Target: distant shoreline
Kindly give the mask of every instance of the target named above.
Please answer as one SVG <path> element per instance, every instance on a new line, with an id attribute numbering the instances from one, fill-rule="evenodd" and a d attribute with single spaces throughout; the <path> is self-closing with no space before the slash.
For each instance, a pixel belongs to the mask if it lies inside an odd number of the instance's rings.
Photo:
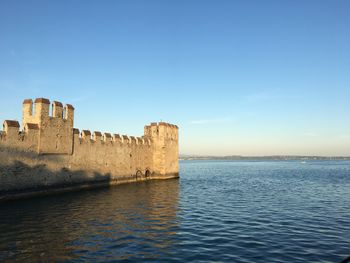
<path id="1" fill-rule="evenodd" d="M 228 156 L 202 156 L 190 155 L 182 156 L 180 155 L 179 159 L 182 160 L 262 160 L 260 161 L 269 160 L 279 160 L 283 161 L 290 160 L 296 160 L 305 161 L 310 160 L 308 161 L 315 160 L 350 160 L 350 157 L 342 156 L 281 156 Z"/>

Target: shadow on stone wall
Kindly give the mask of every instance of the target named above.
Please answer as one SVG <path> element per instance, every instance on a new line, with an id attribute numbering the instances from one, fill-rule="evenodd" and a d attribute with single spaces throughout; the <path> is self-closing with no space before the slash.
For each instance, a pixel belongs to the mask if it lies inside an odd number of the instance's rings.
<path id="1" fill-rule="evenodd" d="M 109 185 L 112 180 L 111 173 L 104 174 L 93 171 L 76 170 L 74 171 L 70 170 L 64 166 L 64 156 L 60 155 L 39 155 L 34 152 L 27 152 L 8 147 L 0 146 L 0 200 L 12 199 L 12 197 L 20 197 L 23 195 L 31 195 L 35 193 L 47 193 L 62 190 L 70 190 Z M 48 168 L 47 163 L 57 163 L 57 167 L 62 166 L 62 168 L 54 171 Z"/>
<path id="2" fill-rule="evenodd" d="M 111 180 L 111 174 L 103 174 L 96 172 L 88 173 L 82 170 L 76 171 L 71 171 L 67 168 L 63 168 L 58 171 L 52 171 L 43 164 L 36 165 L 32 167 L 20 161 L 16 161 L 11 165 L 0 166 L 0 194 L 7 192 L 20 192 L 24 189 L 31 191 L 35 190 L 66 187 L 78 185 L 84 183 L 103 183 L 101 182 L 109 183 Z M 17 191 L 13 189 L 17 187 Z"/>
<path id="3" fill-rule="evenodd" d="M 51 154 L 39 155 L 35 152 L 26 150 L 21 148 L 9 147 L 4 145 L 0 145 L 0 201 L 24 197 L 41 194 L 48 194 L 57 192 L 78 190 L 87 188 L 107 186 L 114 184 L 118 184 L 130 182 L 142 181 L 150 179 L 159 179 L 159 176 L 147 170 L 144 174 L 140 171 L 135 171 L 135 174 L 126 174 L 123 176 L 114 176 L 110 173 L 101 173 L 97 171 L 87 169 L 83 170 L 73 170 L 69 169 L 69 155 Z M 174 174 L 173 178 L 178 177 L 178 174 Z"/>

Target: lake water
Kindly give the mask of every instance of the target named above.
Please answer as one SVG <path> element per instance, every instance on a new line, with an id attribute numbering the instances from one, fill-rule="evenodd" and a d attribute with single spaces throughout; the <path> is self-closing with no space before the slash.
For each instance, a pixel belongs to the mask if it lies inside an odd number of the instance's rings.
<path id="1" fill-rule="evenodd" d="M 350 255 L 350 161 L 316 161 L 303 163 L 295 161 L 286 162 L 220 161 L 182 161 L 180 180 L 153 181 L 44 197 L 10 202 L 0 204 L 0 262 L 18 262 L 85 262 L 142 261 L 187 262 L 191 261 L 210 262 L 337 262 Z"/>

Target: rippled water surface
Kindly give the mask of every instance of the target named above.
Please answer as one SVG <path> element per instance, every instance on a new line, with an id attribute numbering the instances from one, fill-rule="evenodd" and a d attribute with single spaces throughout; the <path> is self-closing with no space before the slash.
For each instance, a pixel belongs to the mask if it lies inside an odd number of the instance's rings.
<path id="1" fill-rule="evenodd" d="M 240 262 L 338 262 L 350 254 L 350 161 L 320 162 L 261 162 L 183 161 L 181 165 L 181 180 L 154 181 L 45 197 L 10 202 L 0 204 L 0 261 L 5 262 L 19 261 L 24 262 L 42 261 L 47 262 L 111 262 L 119 260 L 132 261 L 170 261 L 185 262 L 191 261 Z"/>

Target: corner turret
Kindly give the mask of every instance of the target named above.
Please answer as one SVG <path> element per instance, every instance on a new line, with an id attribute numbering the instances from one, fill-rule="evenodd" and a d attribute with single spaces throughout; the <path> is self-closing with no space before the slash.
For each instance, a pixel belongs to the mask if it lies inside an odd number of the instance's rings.
<path id="1" fill-rule="evenodd" d="M 174 175 L 178 176 L 179 171 L 178 156 L 179 152 L 178 143 L 178 126 L 174 125 L 163 122 L 153 123 L 149 125 L 145 126 L 144 133 L 145 138 L 149 138 L 152 140 L 153 164 L 153 168 L 155 173 L 162 175 Z"/>

